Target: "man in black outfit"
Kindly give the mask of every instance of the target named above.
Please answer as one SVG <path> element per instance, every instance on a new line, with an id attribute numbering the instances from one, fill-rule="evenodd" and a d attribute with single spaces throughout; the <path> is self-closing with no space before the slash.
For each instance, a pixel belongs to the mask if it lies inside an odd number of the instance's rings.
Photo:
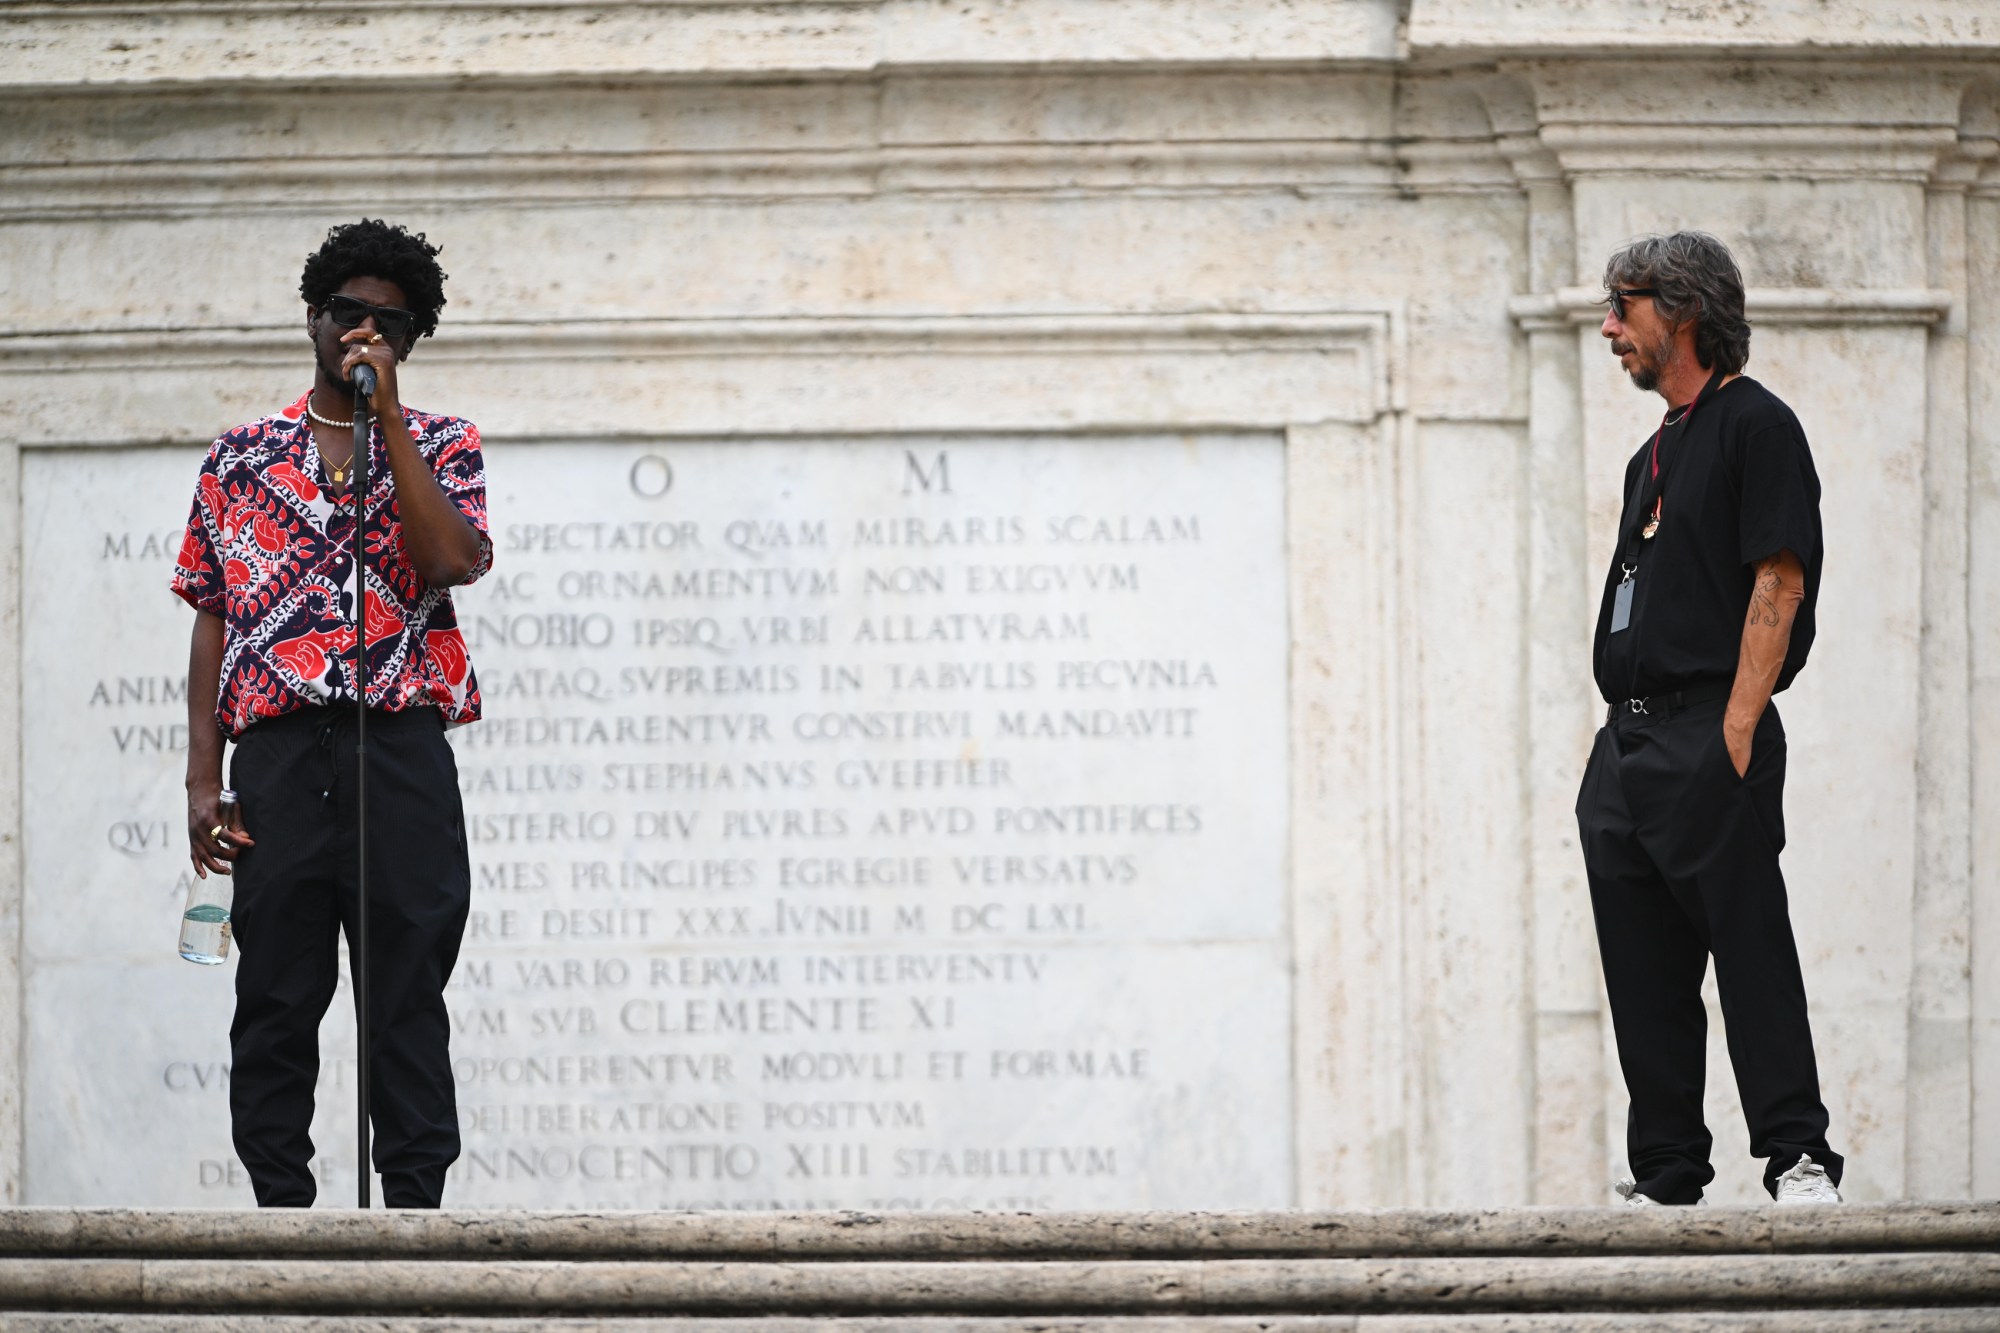
<path id="1" fill-rule="evenodd" d="M 1714 1175 L 1702 1110 L 1707 1022 L 1700 989 L 1711 953 L 1753 1156 L 1767 1159 L 1765 1185 L 1779 1203 L 1837 1203 L 1844 1160 L 1829 1147 L 1802 978 L 1781 871 L 1785 735 L 1771 697 L 1794 680 L 1811 647 L 1823 555 L 1817 475 L 1797 417 L 1760 383 L 1741 375 L 1750 344 L 1740 274 L 1726 246 L 1701 232 L 1634 241 L 1611 258 L 1604 277 L 1610 307 L 1601 331 L 1636 386 L 1663 396 L 1669 411 L 1628 465 L 1617 545 L 1605 583 L 1594 643 L 1595 679 L 1610 709 L 1585 771 L 1576 809 L 1621 1065 L 1630 1096 L 1628 1152 L 1633 1178 L 1618 1187 L 1629 1204 L 1696 1204 Z"/>
<path id="2" fill-rule="evenodd" d="M 309 1206 L 316 1196 L 311 1137 L 320 1022 L 336 990 L 338 935 L 354 930 L 357 903 L 355 706 L 357 629 L 365 627 L 368 662 L 369 1068 L 374 1155 L 388 1206 L 436 1207 L 460 1144 L 442 990 L 454 966 L 469 906 L 470 878 L 457 774 L 444 728 L 478 718 L 480 699 L 448 592 L 491 564 L 480 437 L 470 422 L 403 407 L 395 372 L 419 338 L 434 332 L 444 300 L 437 248 L 401 228 L 368 219 L 332 230 L 301 278 L 313 385 L 293 403 L 218 438 L 204 460 L 171 588 L 195 609 L 189 668 L 188 832 L 195 873 L 235 874 L 232 926 L 239 942 L 230 1096 L 234 1142 L 262 1206 Z M 355 570 L 354 367 L 366 362 L 376 370 L 365 498 L 365 569 Z M 222 756 L 226 740 L 237 744 L 230 772 L 241 803 L 221 801 Z"/>

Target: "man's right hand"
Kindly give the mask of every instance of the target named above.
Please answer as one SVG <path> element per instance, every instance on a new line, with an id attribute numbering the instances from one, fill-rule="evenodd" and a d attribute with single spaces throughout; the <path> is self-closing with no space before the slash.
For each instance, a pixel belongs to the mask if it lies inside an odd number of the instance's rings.
<path id="1" fill-rule="evenodd" d="M 231 863 L 241 850 L 254 845 L 245 828 L 240 804 L 229 805 L 225 814 L 218 782 L 189 788 L 188 823 L 192 863 L 198 877 L 205 878 L 210 870 L 222 875 L 231 874 Z"/>

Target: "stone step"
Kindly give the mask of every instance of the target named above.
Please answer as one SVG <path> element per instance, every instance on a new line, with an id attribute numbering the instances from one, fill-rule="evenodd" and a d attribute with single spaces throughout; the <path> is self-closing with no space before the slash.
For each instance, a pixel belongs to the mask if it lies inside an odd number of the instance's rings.
<path id="1" fill-rule="evenodd" d="M 1486 1210 L 1395 1209 L 1315 1212 L 785 1213 L 535 1212 L 515 1210 L 413 1211 L 0 1208 L 0 1257 L 415 1258 L 515 1257 L 553 1259 L 675 1258 L 746 1259 L 1334 1258 L 1404 1256 L 1833 1253 L 1964 1250 L 2000 1252 L 2000 1203 L 1668 1208 L 1532 1207 Z"/>
<path id="2" fill-rule="evenodd" d="M 499 1314 L 547 1313 L 732 1315 L 1278 1313 L 1462 1310 L 1658 1310 L 1770 1306 L 1955 1305 L 2000 1303 L 2000 1256 L 1942 1252 L 1888 1255 L 1634 1256 L 1611 1258 L 1489 1257 L 1442 1259 L 768 1262 L 602 1261 L 373 1261 L 144 1259 L 0 1260 L 0 1308 L 310 1313 Z"/>
<path id="3" fill-rule="evenodd" d="M 1075 1329 L 1188 1330 L 1568 1328 L 1722 1330 L 2000 1329 L 2000 1205 L 1943 1205 L 1804 1209 L 1525 1209 L 1484 1212 L 1016 1214 L 272 1213 L 41 1209 L 0 1210 L 0 1328 L 306 1329 L 352 1327 L 436 1330 L 690 1328 L 719 1319 L 764 1331 L 821 1327 L 913 1333 Z"/>
<path id="4" fill-rule="evenodd" d="M 546 1317 L 363 1319 L 317 1316 L 0 1313 L 0 1329 L 13 1333 L 353 1333 L 360 1329 L 401 1333 L 715 1333 L 721 1327 L 743 1333 L 1990 1333 L 2000 1326 L 2000 1306 L 1983 1308 L 1607 1314 L 1600 1313 L 1240 1316 L 1024 1318 L 954 1317 L 804 1319 L 780 1316 L 733 1319 L 723 1326 L 711 1318 L 658 1317 L 591 1319 Z"/>

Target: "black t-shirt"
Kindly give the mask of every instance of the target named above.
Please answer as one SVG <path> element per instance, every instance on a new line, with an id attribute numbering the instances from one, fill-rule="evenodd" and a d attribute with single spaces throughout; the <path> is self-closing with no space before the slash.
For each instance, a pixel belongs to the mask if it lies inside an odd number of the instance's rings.
<path id="1" fill-rule="evenodd" d="M 1742 376 L 1705 394 L 1683 428 L 1668 426 L 1660 440 L 1660 462 L 1666 478 L 1657 536 L 1641 542 L 1629 626 L 1616 634 L 1609 632 L 1623 551 L 1643 523 L 1652 439 L 1650 435 L 1626 468 L 1619 537 L 1604 584 L 1594 648 L 1595 681 L 1607 703 L 1668 693 L 1700 683 L 1734 680 L 1752 590 L 1754 563 L 1790 548 L 1805 567 L 1805 597 L 1795 619 L 1777 690 L 1784 690 L 1804 664 L 1815 635 L 1815 609 L 1823 562 L 1819 483 L 1805 436 L 1793 412 L 1758 382 Z"/>

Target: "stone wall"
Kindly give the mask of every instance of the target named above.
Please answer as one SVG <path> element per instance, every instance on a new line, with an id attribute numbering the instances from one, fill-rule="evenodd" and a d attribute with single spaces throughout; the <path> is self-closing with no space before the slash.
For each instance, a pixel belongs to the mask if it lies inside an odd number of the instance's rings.
<path id="1" fill-rule="evenodd" d="M 11 1202 L 240 1202 L 222 1121 L 227 979 L 171 958 L 180 823 L 174 704 L 186 621 L 163 591 L 167 544 L 203 443 L 304 389 L 297 267 L 331 221 L 386 213 L 444 241 L 451 305 L 404 378 L 408 400 L 475 419 L 490 444 L 498 525 L 623 516 L 672 469 L 672 520 L 857 523 L 912 515 L 909 481 L 953 458 L 956 516 L 1200 517 L 1210 543 L 1189 566 L 1151 552 L 1095 658 L 1232 665 L 1208 693 L 1113 697 L 1111 710 L 1197 709 L 1196 735 L 1034 748 L 1038 791 L 1201 804 L 1220 814 L 1190 858 L 1103 837 L 1075 851 L 1132 861 L 1136 887 L 1086 894 L 1090 929 L 1054 946 L 1072 982 L 970 999 L 967 1046 L 1158 1052 L 1138 1093 L 998 1084 L 922 1101 L 927 1144 L 964 1149 L 980 1114 L 1090 1119 L 1159 1160 L 1106 1181 L 1060 1180 L 1028 1197 L 1067 1204 L 1480 1204 L 1599 1201 L 1622 1162 L 1622 1111 L 1570 808 L 1595 715 L 1587 642 L 1624 460 L 1657 413 L 1602 353 L 1594 284 L 1606 252 L 1633 233 L 1699 225 L 1733 244 L 1751 286 L 1752 372 L 1797 408 L 1820 463 L 1830 548 L 1814 663 L 1781 702 L 1792 739 L 1789 875 L 1827 1093 L 1854 1198 L 1960 1197 L 2000 1188 L 2000 968 L 2000 695 L 2000 109 L 2000 28 L 1985 4 L 1627 3 L 917 3 L 184 4 L 0 10 L 0 580 L 16 654 L 0 655 L 0 1185 Z M 584 611 L 547 585 L 572 568 L 503 541 L 497 576 L 462 599 L 485 617 Z M 481 865 L 532 864 L 566 884 L 539 896 L 485 882 L 478 911 L 588 909 L 583 853 L 493 849 Z M 519 1051 L 542 1004 L 524 993 L 488 1006 L 457 993 L 464 1051 Z M 1755 1190 L 1717 1032 L 1710 1084 L 1722 1199 Z M 474 649 L 488 678 L 584 662 L 497 628 Z M 892 940 L 892 907 L 834 953 L 958 949 L 936 917 L 921 946 Z M 528 927 L 468 947 L 503 968 L 562 950 Z M 348 1149 L 335 1061 L 321 1137 L 333 1197 Z M 1017 755 L 975 690 L 963 757 Z M 886 671 L 903 657 L 808 653 L 746 660 Z M 626 959 L 721 956 L 710 943 L 649 935 Z M 489 717 L 552 717 L 563 710 L 536 697 L 491 699 Z M 1091 611 L 1098 604 L 1045 594 L 1007 604 L 1020 613 Z M 1221 949 L 1251 961 L 1208 977 L 1175 961 Z M 853 550 L 830 558 L 853 583 L 891 567 Z M 1036 951 L 1022 916 L 979 948 Z M 771 500 L 788 468 L 808 480 L 796 513 Z M 492 1202 L 601 1202 L 528 1187 Z M 580 1001 L 603 1022 L 632 997 L 622 990 Z M 859 817 L 916 806 L 874 797 L 840 809 Z M 864 603 L 828 611 L 850 647 Z M 978 851 L 1009 852 L 986 804 Z M 902 1197 L 879 1178 L 834 1202 Z M 463 733 L 461 774 L 492 768 Z M 760 1119 L 768 1089 L 729 1095 Z M 891 744 L 842 756 L 921 759 Z"/>

